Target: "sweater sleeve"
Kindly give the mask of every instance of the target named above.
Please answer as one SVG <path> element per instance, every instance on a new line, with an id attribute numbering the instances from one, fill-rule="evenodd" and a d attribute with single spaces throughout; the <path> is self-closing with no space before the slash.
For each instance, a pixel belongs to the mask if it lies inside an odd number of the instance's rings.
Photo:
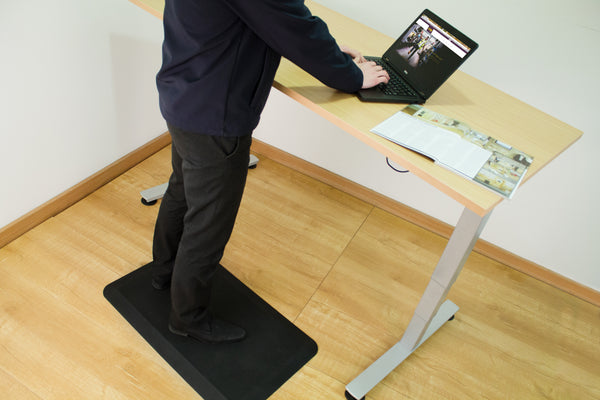
<path id="1" fill-rule="evenodd" d="M 244 22 L 249 28 L 275 51 L 312 75 L 326 85 L 336 89 L 351 93 L 358 91 L 362 87 L 363 77 L 362 72 L 348 54 L 343 53 L 329 31 L 325 22 L 311 13 L 302 0 L 223 0 Z"/>

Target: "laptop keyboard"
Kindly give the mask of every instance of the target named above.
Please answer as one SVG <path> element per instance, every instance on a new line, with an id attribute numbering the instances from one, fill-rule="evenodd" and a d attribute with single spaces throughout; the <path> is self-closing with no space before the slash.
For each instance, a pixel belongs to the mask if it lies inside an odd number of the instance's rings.
<path id="1" fill-rule="evenodd" d="M 414 91 L 403 81 L 397 76 L 397 74 L 389 69 L 384 65 L 381 66 L 389 73 L 390 79 L 387 84 L 380 84 L 380 88 L 385 94 L 390 95 L 415 95 Z"/>
<path id="2" fill-rule="evenodd" d="M 415 96 L 416 98 L 416 93 L 402 80 L 398 76 L 394 71 L 387 67 L 387 64 L 381 63 L 379 58 L 373 58 L 367 57 L 367 59 L 374 61 L 379 65 L 383 67 L 387 71 L 390 78 L 389 82 L 386 84 L 379 84 L 378 87 L 381 91 L 387 95 L 402 96 Z"/>

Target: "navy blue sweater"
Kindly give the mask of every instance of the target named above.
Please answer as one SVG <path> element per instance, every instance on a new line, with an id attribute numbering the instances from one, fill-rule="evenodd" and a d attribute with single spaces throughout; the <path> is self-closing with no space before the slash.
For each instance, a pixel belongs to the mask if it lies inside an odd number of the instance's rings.
<path id="1" fill-rule="evenodd" d="M 237 136 L 250 134 L 257 125 L 271 87 L 281 56 L 286 57 L 328 86 L 350 93 L 359 90 L 363 81 L 362 73 L 349 56 L 341 51 L 322 20 L 312 15 L 302 0 L 166 0 L 164 14 L 163 63 L 157 77 L 161 113 L 168 123 L 186 130 L 211 135 Z"/>

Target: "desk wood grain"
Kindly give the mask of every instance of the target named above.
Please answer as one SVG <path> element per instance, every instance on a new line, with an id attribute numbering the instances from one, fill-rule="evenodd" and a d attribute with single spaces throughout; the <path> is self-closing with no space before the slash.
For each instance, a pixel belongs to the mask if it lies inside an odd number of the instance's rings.
<path id="1" fill-rule="evenodd" d="M 511 145 L 533 156 L 534 160 L 525 178 L 524 183 L 581 137 L 582 132 L 547 114 L 459 70 L 426 102 L 425 107 L 465 122 L 475 129 Z M 401 165 L 481 216 L 488 213 L 504 198 L 435 164 L 428 159 L 370 133 L 370 129 L 404 107 L 400 104 L 362 103 L 356 96 L 347 94 L 325 87 L 314 78 L 285 59 L 276 77 L 275 87 Z M 327 22 L 332 33 L 340 43 L 351 45 L 367 55 L 380 55 L 390 46 L 394 39 L 311 1 L 306 1 L 312 11 Z"/>
<path id="2" fill-rule="evenodd" d="M 302 104 L 409 170 L 414 174 L 481 216 L 488 214 L 504 197 L 441 167 L 422 156 L 370 133 L 370 129 L 402 108 L 399 104 L 362 103 L 355 95 L 345 94 L 325 86 L 313 77 L 287 60 L 283 60 L 276 77 L 274 87 Z M 533 156 L 534 160 L 525 178 L 524 183 L 581 137 L 582 132 L 503 92 L 461 71 L 457 71 L 426 103 L 427 108 L 463 121 L 479 131 L 509 144 Z M 305 1 L 312 12 L 326 21 L 332 33 L 340 43 L 349 45 L 368 55 L 381 55 L 394 39 L 312 1 Z M 164 0 L 129 0 L 161 19 L 164 7 Z"/>

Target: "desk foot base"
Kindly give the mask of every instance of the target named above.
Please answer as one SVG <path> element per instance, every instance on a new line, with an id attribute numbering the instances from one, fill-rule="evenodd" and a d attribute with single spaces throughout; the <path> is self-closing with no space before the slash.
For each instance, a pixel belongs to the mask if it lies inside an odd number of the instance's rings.
<path id="1" fill-rule="evenodd" d="M 168 182 L 145 190 L 139 193 L 142 196 L 141 201 L 143 205 L 150 206 L 156 204 L 158 200 L 162 198 L 168 186 Z"/>
<path id="2" fill-rule="evenodd" d="M 345 398 L 348 400 L 358 400 L 360 399 L 356 398 L 353 396 L 347 391 L 345 391 Z M 360 400 L 365 400 L 365 399 L 364 395 Z"/>
<path id="3" fill-rule="evenodd" d="M 431 322 L 421 341 L 412 349 L 407 349 L 402 340 L 395 345 L 385 353 L 361 374 L 346 386 L 346 399 L 353 400 L 364 399 L 367 393 L 390 373 L 421 345 L 447 322 L 452 320 L 459 307 L 447 299 L 440 307 L 436 315 Z"/>

